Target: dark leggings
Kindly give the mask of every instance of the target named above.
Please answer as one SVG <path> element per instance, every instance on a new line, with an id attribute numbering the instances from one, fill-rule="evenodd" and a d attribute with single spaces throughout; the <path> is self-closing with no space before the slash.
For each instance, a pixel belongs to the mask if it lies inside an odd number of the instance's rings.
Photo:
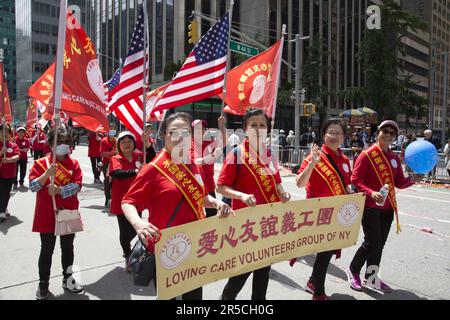
<path id="1" fill-rule="evenodd" d="M 182 294 L 181 298 L 183 299 L 181 300 L 202 300 L 202 287 L 200 287 L 189 292 Z M 176 300 L 176 296 L 175 298 L 170 299 L 172 300 Z"/>
<path id="2" fill-rule="evenodd" d="M 110 200 L 111 196 L 110 197 L 111 188 L 111 184 L 109 180 L 109 177 L 107 177 L 107 172 L 109 164 L 109 163 L 107 164 L 103 164 L 102 169 L 102 170 L 104 177 L 104 188 L 105 200 L 108 201 Z"/>
<path id="3" fill-rule="evenodd" d="M 269 273 L 272 266 L 269 266 L 253 271 L 252 294 L 251 300 L 266 300 L 266 294 L 268 286 L 269 278 Z M 245 284 L 246 281 L 252 272 L 250 272 L 230 278 L 223 291 L 222 296 L 222 300 L 234 300 Z"/>
<path id="4" fill-rule="evenodd" d="M 365 263 L 367 263 L 367 268 L 371 267 L 375 269 L 375 273 L 377 273 L 381 261 L 383 249 L 389 234 L 394 215 L 393 210 L 386 211 L 375 208 L 366 208 L 363 213 L 362 224 L 365 237 L 361 246 L 356 253 L 351 263 L 350 268 L 353 273 L 359 274 Z M 367 279 L 372 274 L 371 270 L 366 270 L 365 278 Z"/>
<path id="5" fill-rule="evenodd" d="M 131 253 L 131 250 L 130 243 L 135 236 L 136 236 L 136 232 L 133 227 L 126 218 L 125 215 L 117 215 L 117 221 L 118 221 L 120 236 L 119 234 L 120 243 L 125 257 L 127 260 Z M 138 212 L 139 216 L 142 217 L 142 212 Z"/>
<path id="6" fill-rule="evenodd" d="M 16 185 L 18 181 L 18 179 L 21 185 L 25 182 L 24 181 L 26 175 L 27 167 L 27 159 L 20 159 L 17 161 L 16 172 L 16 177 L 14 182 Z M 19 172 L 20 170 L 20 174 L 19 176 Z"/>
<path id="7" fill-rule="evenodd" d="M 40 233 L 41 243 L 41 248 L 38 265 L 39 269 L 39 277 L 41 282 L 48 282 L 50 278 L 50 273 L 52 262 L 52 257 L 56 241 L 56 236 L 52 233 Z M 73 244 L 75 236 L 76 235 L 72 234 L 70 235 L 60 236 L 60 242 L 62 257 L 61 255 L 61 260 L 63 271 L 63 275 L 64 279 L 68 279 L 71 275 L 72 271 L 69 267 L 73 266 L 74 256 Z"/>
<path id="8" fill-rule="evenodd" d="M 310 279 L 314 285 L 315 288 L 314 295 L 318 296 L 325 294 L 325 287 L 324 285 L 328 267 L 329 264 L 333 255 L 337 251 L 328 251 L 326 252 L 321 252 L 317 254 Z"/>
<path id="9" fill-rule="evenodd" d="M 100 171 L 98 167 L 98 163 L 102 162 L 100 157 L 90 157 L 91 164 L 93 175 L 94 175 L 94 179 L 100 179 Z"/>
<path id="10" fill-rule="evenodd" d="M 11 191 L 14 180 L 15 179 L 6 179 L 0 178 L 0 211 L 1 213 L 5 213 L 9 203 Z"/>
<path id="11" fill-rule="evenodd" d="M 34 160 L 36 160 L 42 158 L 44 155 L 44 151 L 42 150 L 34 150 Z"/>

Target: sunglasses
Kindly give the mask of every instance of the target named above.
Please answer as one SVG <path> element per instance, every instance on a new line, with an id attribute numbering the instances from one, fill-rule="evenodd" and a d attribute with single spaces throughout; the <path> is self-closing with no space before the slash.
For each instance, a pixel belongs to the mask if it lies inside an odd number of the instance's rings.
<path id="1" fill-rule="evenodd" d="M 386 127 L 385 129 L 383 129 L 381 130 L 383 134 L 388 135 L 388 134 L 392 136 L 396 136 L 397 133 L 395 131 L 387 129 Z"/>

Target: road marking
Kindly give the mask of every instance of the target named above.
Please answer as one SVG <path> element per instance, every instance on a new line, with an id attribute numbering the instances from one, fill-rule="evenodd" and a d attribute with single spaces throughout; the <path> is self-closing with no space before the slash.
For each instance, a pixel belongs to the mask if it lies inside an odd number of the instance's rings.
<path id="1" fill-rule="evenodd" d="M 399 213 L 400 215 L 412 217 L 421 219 L 426 220 L 437 222 L 448 223 L 450 224 L 450 221 L 448 220 L 433 218 L 421 216 L 418 216 L 410 213 L 402 212 L 400 211 Z"/>
<path id="2" fill-rule="evenodd" d="M 400 197 L 405 197 L 417 199 L 432 201 L 444 202 L 445 203 L 450 203 L 450 201 L 448 200 L 437 199 L 433 198 L 423 197 L 414 196 L 406 195 L 403 193 L 401 194 L 396 194 Z"/>
<path id="3" fill-rule="evenodd" d="M 434 193 L 444 194 L 450 196 L 450 192 L 439 191 L 435 190 L 430 190 L 422 188 L 410 188 L 411 190 L 427 192 Z"/>

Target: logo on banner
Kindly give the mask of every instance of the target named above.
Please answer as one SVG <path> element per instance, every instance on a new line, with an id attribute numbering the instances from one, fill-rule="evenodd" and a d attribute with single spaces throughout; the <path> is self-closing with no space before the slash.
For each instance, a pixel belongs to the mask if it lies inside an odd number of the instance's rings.
<path id="1" fill-rule="evenodd" d="M 265 75 L 259 75 L 254 79 L 253 83 L 253 87 L 252 91 L 250 95 L 250 102 L 251 104 L 255 104 L 259 102 L 263 97 L 264 96 L 267 79 Z"/>
<path id="2" fill-rule="evenodd" d="M 338 221 L 338 223 L 343 226 L 346 227 L 352 226 L 355 222 L 358 216 L 359 208 L 357 203 L 355 202 L 350 202 L 346 204 L 339 210 L 337 217 Z"/>
<path id="3" fill-rule="evenodd" d="M 163 249 L 161 250 L 161 254 L 160 258 L 161 264 L 164 269 L 169 270 L 173 269 L 180 265 L 182 262 L 188 258 L 191 252 L 192 248 L 192 243 L 190 237 L 184 233 L 177 233 L 168 240 L 164 245 Z"/>
<path id="4" fill-rule="evenodd" d="M 100 70 L 99 64 L 97 59 L 95 59 L 90 61 L 87 65 L 86 72 L 88 81 L 91 88 L 94 93 L 96 94 L 100 101 L 106 101 L 106 98 L 104 90 L 103 79 Z"/>

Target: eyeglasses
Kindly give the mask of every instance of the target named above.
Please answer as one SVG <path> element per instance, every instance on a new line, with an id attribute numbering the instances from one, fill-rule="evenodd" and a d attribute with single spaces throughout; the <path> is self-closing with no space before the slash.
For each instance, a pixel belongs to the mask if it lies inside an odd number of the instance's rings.
<path id="1" fill-rule="evenodd" d="M 392 136 L 396 136 L 396 132 L 392 130 L 390 130 L 386 128 L 381 130 L 383 134 L 388 135 L 388 134 Z"/>
<path id="2" fill-rule="evenodd" d="M 191 131 L 187 130 L 173 130 L 168 132 L 168 134 L 172 137 L 179 137 L 183 136 L 186 137 L 191 135 Z"/>
<path id="3" fill-rule="evenodd" d="M 331 131 L 327 131 L 326 134 L 330 136 L 337 136 L 345 134 L 343 132 Z"/>

